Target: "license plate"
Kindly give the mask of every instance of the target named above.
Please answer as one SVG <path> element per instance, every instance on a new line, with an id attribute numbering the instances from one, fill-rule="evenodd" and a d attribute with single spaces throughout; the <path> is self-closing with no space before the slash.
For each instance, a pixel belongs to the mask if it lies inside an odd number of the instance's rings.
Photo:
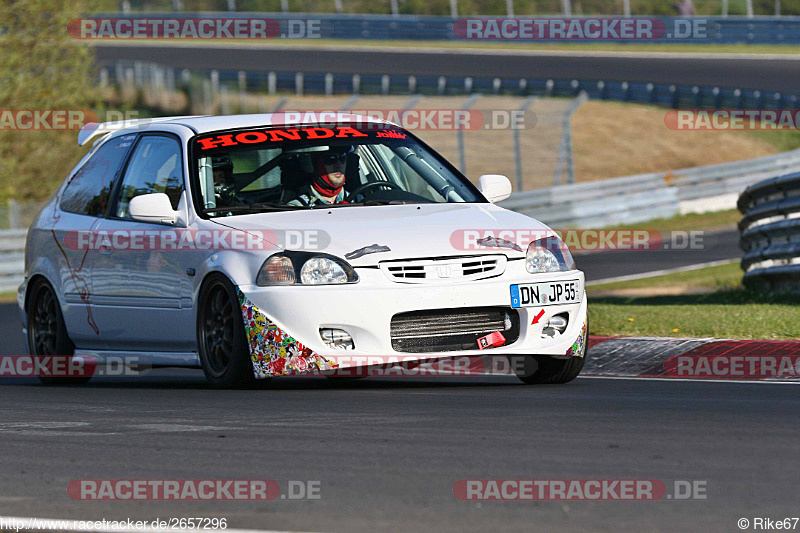
<path id="1" fill-rule="evenodd" d="M 575 280 L 555 281 L 526 284 L 510 285 L 511 299 L 511 307 L 515 308 L 537 306 L 543 306 L 578 303 L 581 299 L 582 291 L 580 280 Z"/>

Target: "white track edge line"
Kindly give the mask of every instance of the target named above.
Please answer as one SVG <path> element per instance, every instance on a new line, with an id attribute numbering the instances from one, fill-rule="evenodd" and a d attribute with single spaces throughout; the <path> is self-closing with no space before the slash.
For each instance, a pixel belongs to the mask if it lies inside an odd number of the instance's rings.
<path id="1" fill-rule="evenodd" d="M 724 265 L 740 261 L 738 259 L 727 259 L 678 267 L 653 271 L 637 274 L 608 278 L 586 282 L 586 286 L 600 285 L 603 284 L 637 280 L 660 276 L 675 273 L 691 271 L 711 267 Z"/>

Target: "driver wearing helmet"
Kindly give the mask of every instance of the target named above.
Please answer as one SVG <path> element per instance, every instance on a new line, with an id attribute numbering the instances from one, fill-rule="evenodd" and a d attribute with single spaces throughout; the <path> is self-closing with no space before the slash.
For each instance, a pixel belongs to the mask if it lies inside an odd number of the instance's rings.
<path id="1" fill-rule="evenodd" d="M 287 205 L 309 207 L 342 203 L 345 197 L 344 183 L 348 152 L 351 147 L 341 147 L 324 152 L 310 153 L 313 169 L 311 181 L 300 190 L 300 194 Z"/>
<path id="2" fill-rule="evenodd" d="M 237 192 L 233 175 L 233 164 L 229 154 L 224 153 L 212 157 L 212 164 L 214 188 L 216 199 L 216 206 L 222 206 L 239 205 L 243 202 L 236 197 Z"/>

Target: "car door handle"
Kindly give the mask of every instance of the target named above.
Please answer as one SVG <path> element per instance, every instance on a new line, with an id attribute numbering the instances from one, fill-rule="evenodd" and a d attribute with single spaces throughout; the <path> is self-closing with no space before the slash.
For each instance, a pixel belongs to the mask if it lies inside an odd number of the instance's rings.
<path id="1" fill-rule="evenodd" d="M 100 244 L 99 249 L 100 254 L 107 255 L 111 255 L 112 253 L 112 247 L 107 243 L 104 243 Z"/>

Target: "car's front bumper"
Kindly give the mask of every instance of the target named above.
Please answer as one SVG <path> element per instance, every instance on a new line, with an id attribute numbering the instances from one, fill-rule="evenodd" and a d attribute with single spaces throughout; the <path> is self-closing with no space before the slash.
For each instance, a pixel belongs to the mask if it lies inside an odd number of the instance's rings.
<path id="1" fill-rule="evenodd" d="M 350 285 L 326 286 L 288 286 L 260 287 L 253 285 L 239 287 L 245 326 L 257 377 L 299 373 L 311 370 L 326 370 L 371 364 L 381 361 L 409 361 L 462 356 L 528 354 L 562 356 L 583 356 L 583 349 L 575 350 L 573 345 L 585 343 L 586 301 L 583 273 L 577 270 L 533 275 L 527 274 L 520 260 L 499 277 L 472 282 L 429 284 L 397 283 L 387 279 L 379 269 L 359 269 L 360 282 Z M 500 347 L 457 351 L 414 353 L 399 352 L 392 348 L 391 319 L 398 313 L 425 310 L 488 307 L 510 307 L 510 285 L 575 279 L 580 281 L 581 301 L 577 303 L 519 308 L 520 329 L 517 341 Z M 346 330 L 353 338 L 355 349 L 337 350 L 329 348 L 320 337 L 320 327 Z M 568 314 L 568 326 L 562 334 L 544 335 L 542 331 L 551 316 L 564 313 Z"/>

